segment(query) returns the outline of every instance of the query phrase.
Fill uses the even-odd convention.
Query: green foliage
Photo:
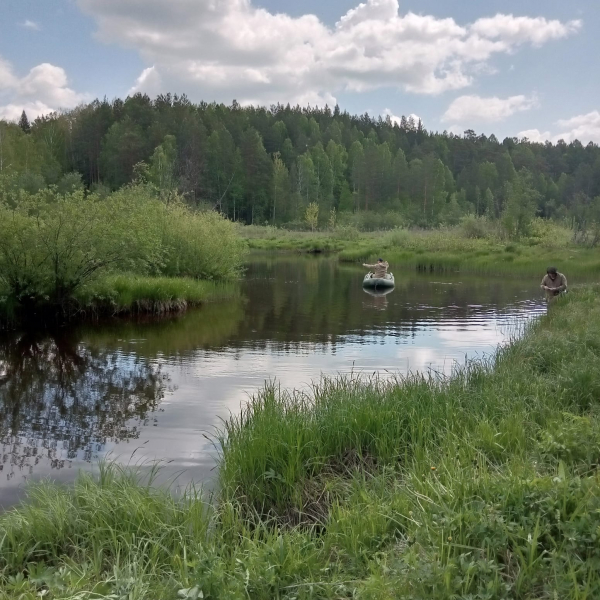
[[[315,202],[311,202],[307,207],[305,213],[305,219],[306,223],[310,226],[312,231],[314,232],[318,225],[319,213],[319,205]]]
[[[337,212],[334,207],[333,209],[331,209],[329,218],[328,222],[328,226],[331,231],[335,231],[337,224]]]
[[[0,280],[9,287],[10,292],[17,301],[28,304],[46,301],[62,304],[82,285],[104,270],[119,268],[145,272],[159,265],[163,254],[160,242],[160,232],[156,218],[156,204],[138,196],[131,198],[119,193],[103,200],[93,195],[86,196],[82,191],[60,195],[46,190],[33,195],[22,193],[15,207],[5,203],[0,204]]]
[[[524,170],[519,172],[514,181],[506,183],[506,197],[505,204],[501,219],[502,226],[509,239],[516,239],[528,235],[530,231],[530,226],[536,212],[536,208],[540,199],[540,194],[534,189],[531,172]]]
[[[162,233],[162,243],[167,253],[161,272],[170,276],[183,276],[207,279],[232,279],[240,274],[246,249],[246,245],[240,237],[234,224],[213,211],[199,212],[193,210],[180,201],[176,201],[163,208],[165,214]]]
[[[490,223],[486,217],[480,217],[473,215],[468,215],[463,217],[460,224],[461,231],[464,237],[471,239],[484,239],[490,237],[491,232],[490,229]]]
[[[187,98],[164,94],[153,100],[139,93],[122,100],[96,101],[67,113],[47,115],[23,127],[0,121],[0,177],[10,170],[18,175],[31,193],[58,182],[64,174],[79,172],[87,190],[100,183],[114,190],[137,179],[136,165],[147,165],[147,179],[167,196],[178,191],[194,208],[204,203],[235,221],[254,224],[283,224],[302,220],[308,203],[317,202],[325,215],[334,207],[338,212],[382,213],[391,210],[402,215],[403,225],[429,228],[455,224],[467,214],[503,220],[506,236],[523,236],[530,211],[545,218],[569,219],[581,243],[597,245],[593,200],[600,196],[600,151],[597,145],[582,146],[579,141],[545,145],[507,138],[504,142],[469,131],[462,135],[429,132],[405,117],[400,123],[323,109],[274,105],[271,109],[210,104],[193,105]],[[525,192],[521,181],[523,168],[531,173]],[[278,155],[282,166],[271,159]],[[517,207],[524,202],[525,214]]]
[[[150,161],[150,167],[148,171],[148,180],[153,183],[162,194],[168,196],[177,190],[177,182],[175,174],[175,168],[177,157],[176,138],[171,135],[166,135],[162,144],[156,147]]]
[[[104,274],[111,272],[128,272],[208,279],[231,279],[239,274],[246,246],[236,232],[235,225],[216,213],[194,211],[176,198],[165,203],[154,194],[152,187],[139,185],[124,188],[106,197],[79,191],[62,193],[50,188],[31,195],[21,191],[16,199],[0,201],[0,286],[6,290],[5,295],[25,309],[47,305],[69,310],[69,304],[78,297],[79,290]],[[152,291],[148,289],[148,302],[154,301]],[[179,299],[184,303],[188,297],[184,293]],[[156,279],[157,293],[162,284]]]

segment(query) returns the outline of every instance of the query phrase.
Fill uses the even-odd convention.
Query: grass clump
[[[550,306],[547,315],[489,361],[472,363],[449,378],[415,375],[394,381],[349,377],[323,381],[309,393],[287,393],[270,384],[238,416],[228,420],[222,439],[219,493],[210,506],[193,493],[177,499],[114,467],[104,467],[98,480],[84,475],[71,490],[43,484],[31,488],[28,502],[0,517],[0,585],[7,597],[46,597],[209,598],[363,598],[592,599],[600,596],[600,477],[600,287],[579,288]]]
[[[80,289],[76,298],[83,310],[101,314],[140,313],[158,314],[183,310],[190,306],[198,305],[208,301],[215,301],[233,297],[240,292],[234,283],[221,283],[181,277],[147,277],[131,274],[117,274],[104,277]]]

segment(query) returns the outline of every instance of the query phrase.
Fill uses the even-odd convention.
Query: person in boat
[[[372,265],[368,264],[363,264],[364,267],[369,268],[374,270],[372,276],[375,278],[380,278],[382,279],[386,277],[389,265],[387,261],[385,261],[381,258],[379,258],[377,263]]]
[[[546,293],[547,298],[555,297],[567,291],[567,280],[564,274],[558,272],[555,267],[548,267],[547,272],[542,281],[541,287]]]

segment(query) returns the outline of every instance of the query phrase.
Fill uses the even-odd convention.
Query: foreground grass
[[[596,249],[572,243],[572,232],[564,227],[540,219],[535,222],[531,236],[517,242],[504,240],[492,231],[480,231],[481,237],[472,237],[473,231],[465,227],[460,227],[426,231],[399,229],[388,231],[361,233],[354,229],[341,227],[335,232],[292,232],[269,227],[241,227],[241,234],[252,249],[303,252],[336,252],[342,262],[373,262],[383,255],[394,268],[399,266],[424,271],[457,271],[479,273],[501,273],[528,276],[543,274],[547,266],[554,265],[570,276],[592,276],[600,274],[600,253]]]
[[[180,500],[114,467],[105,467],[98,481],[83,475],[73,488],[35,485],[24,505],[0,517],[0,586],[5,597],[94,598],[354,598],[591,599],[600,597],[600,414],[600,287],[581,288],[555,303],[545,317],[489,363],[475,363],[446,380],[415,376],[393,382],[353,378],[324,381],[310,394],[288,394],[271,385],[251,401],[241,415],[228,421],[220,468],[221,491],[211,505],[192,494]]]

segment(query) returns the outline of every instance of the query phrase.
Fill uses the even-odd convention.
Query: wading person
[[[567,278],[554,267],[548,267],[547,272],[541,283],[541,287],[546,293],[548,299],[555,297],[567,290]]]
[[[379,258],[377,263],[372,265],[367,264],[363,264],[364,267],[373,269],[374,271],[373,277],[383,279],[387,276],[387,270],[389,266],[388,262],[383,260],[382,258]]]

